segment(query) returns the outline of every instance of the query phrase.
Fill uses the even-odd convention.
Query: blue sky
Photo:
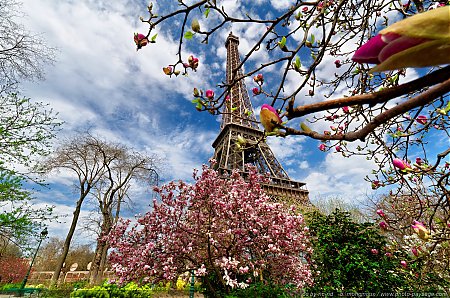
[[[147,3],[139,1],[39,0],[24,0],[24,12],[28,15],[23,21],[30,30],[41,34],[50,45],[58,48],[56,64],[46,67],[46,81],[30,82],[22,84],[22,93],[34,100],[46,102],[59,113],[59,118],[65,122],[58,138],[70,137],[77,131],[90,127],[93,134],[110,141],[120,142],[139,151],[158,154],[165,159],[164,171],[160,174],[164,181],[183,179],[190,180],[193,168],[200,168],[213,154],[212,142],[219,133],[220,120],[206,113],[198,113],[190,101],[193,87],[219,90],[215,86],[225,78],[225,39],[230,31],[240,37],[240,50],[241,54],[250,48],[255,36],[265,30],[265,26],[227,26],[211,39],[209,45],[200,44],[196,38],[186,43],[184,59],[191,54],[200,58],[200,65],[197,72],[184,77],[170,79],[162,73],[162,68],[175,61],[177,46],[166,30],[158,32],[157,42],[137,52],[133,40],[133,32],[147,32],[147,27],[139,21],[139,16],[145,16]],[[339,197],[348,202],[353,202],[375,194],[364,179],[374,165],[363,157],[344,158],[337,152],[322,153],[317,148],[319,142],[301,137],[289,137],[285,139],[270,138],[269,145],[292,179],[306,182],[311,201],[323,197]],[[55,204],[57,214],[69,216],[62,219],[62,224],[51,223],[49,236],[63,237],[67,232],[77,195],[72,186],[72,178],[68,173],[62,172],[48,176],[49,187],[36,195],[40,204]],[[272,4],[274,9],[262,11],[269,15],[286,6],[292,1],[236,1],[224,0],[222,5],[231,11],[242,12],[245,5],[252,11],[258,6]],[[144,188],[135,188],[134,209],[125,214],[129,216],[147,211],[152,196]],[[254,108],[266,103],[262,97],[255,98],[250,94]],[[86,242],[89,238],[78,230],[75,241]],[[262,50],[252,61],[256,63],[267,58]],[[336,70],[323,68],[322,75],[329,75]],[[82,211],[85,217],[90,207],[87,203]],[[249,91],[253,86],[250,80],[247,84]],[[270,80],[270,74],[265,74],[266,80]],[[156,3],[174,2],[165,0]]]

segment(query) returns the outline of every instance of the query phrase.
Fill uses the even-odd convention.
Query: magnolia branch
[[[392,99],[408,93],[416,91],[420,89],[440,83],[448,79],[450,71],[450,65],[444,68],[407,83],[387,89],[369,94],[357,95],[358,96],[347,97],[301,106],[294,108],[292,100],[289,104],[286,115],[289,120],[295,118],[321,111],[347,106],[368,104],[373,105],[386,102]]]
[[[315,139],[324,140],[343,140],[347,141],[364,140],[367,135],[375,130],[379,126],[393,118],[402,114],[410,110],[427,104],[439,97],[444,95],[450,91],[450,79],[446,79],[443,83],[431,88],[424,92],[384,112],[375,117],[366,125],[362,128],[356,131],[343,134],[326,135],[313,131],[309,132],[301,131],[288,127],[282,126],[280,127],[286,131],[280,133],[281,136],[294,135],[305,135]],[[449,69],[446,68],[442,70]]]

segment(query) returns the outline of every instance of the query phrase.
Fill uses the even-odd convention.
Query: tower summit
[[[212,145],[215,150],[214,157],[216,160],[215,169],[221,172],[237,169],[244,173],[244,164],[251,164],[257,167],[258,171],[262,174],[268,174],[270,179],[270,183],[262,185],[268,194],[284,200],[293,201],[305,204],[309,204],[308,192],[304,183],[291,180],[286,172],[276,158],[270,148],[264,140],[264,132],[259,128],[248,93],[243,79],[234,84],[229,93],[229,97],[223,109],[221,127],[221,131]],[[231,84],[235,78],[242,77],[242,70],[235,71],[240,63],[240,59],[238,50],[239,38],[230,33],[225,44],[227,51],[226,80],[227,84]],[[246,140],[248,144],[242,148],[238,144],[238,135]]]

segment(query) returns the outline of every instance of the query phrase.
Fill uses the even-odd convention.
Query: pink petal
[[[415,38],[403,36],[399,37],[401,38],[395,38],[393,41],[391,37],[392,41],[388,41],[388,43],[380,52],[378,56],[379,61],[382,62],[387,59],[391,56],[412,47],[422,43],[428,41],[428,39]],[[382,35],[384,36],[391,35],[393,34],[385,34],[387,35]]]
[[[404,170],[406,167],[405,162],[403,160],[396,158],[394,159],[393,160],[393,165],[401,170]]]
[[[387,44],[382,40],[382,36],[379,34],[374,37],[370,39],[363,45],[358,49],[357,49],[352,58],[352,60],[358,63],[372,63],[376,64],[380,63],[378,56],[381,51]]]
[[[383,42],[388,43],[392,42],[397,39],[403,36],[400,35],[395,33],[389,32],[390,33],[382,34],[381,38]]]

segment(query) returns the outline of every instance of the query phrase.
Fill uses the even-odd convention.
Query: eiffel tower
[[[212,145],[215,150],[214,158],[217,162],[214,168],[220,172],[230,171],[234,169],[238,169],[244,174],[244,164],[251,164],[257,167],[261,174],[269,174],[270,182],[263,185],[266,193],[273,197],[278,198],[284,201],[300,203],[305,205],[309,204],[308,192],[304,183],[291,180],[286,172],[276,158],[268,145],[264,142],[264,132],[260,130],[256,118],[253,113],[252,105],[245,85],[244,80],[239,80],[231,89],[228,95],[229,97],[224,106],[223,110],[221,126],[221,131]],[[232,83],[235,77],[242,77],[242,70],[235,71],[240,62],[238,50],[239,38],[230,33],[225,44],[227,51],[226,80],[228,84]],[[243,148],[239,148],[238,141],[238,135],[246,140],[246,144]]]

